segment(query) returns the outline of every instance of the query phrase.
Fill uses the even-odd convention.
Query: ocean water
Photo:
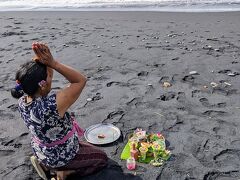
[[[44,10],[53,11],[59,10],[62,11],[88,11],[92,10],[103,11],[109,11],[113,10],[122,11],[128,10],[126,11],[165,11],[196,12],[209,12],[234,11],[240,11],[240,0],[0,0],[0,11],[46,11]]]

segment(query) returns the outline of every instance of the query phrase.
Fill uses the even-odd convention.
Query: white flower
[[[52,141],[57,140],[59,140],[57,138],[57,134],[58,136],[63,129],[60,127],[56,127],[49,129],[46,133],[46,137],[52,140]]]

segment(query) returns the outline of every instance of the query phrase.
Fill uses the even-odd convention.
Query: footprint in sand
[[[14,139],[12,139],[8,141],[2,140],[1,144],[4,146],[8,147],[21,148],[22,146],[21,140],[22,142],[22,140],[26,140],[26,136],[30,133],[22,133],[22,134]]]
[[[225,69],[226,70],[221,70],[217,72],[220,74],[227,74],[233,72],[231,70]]]
[[[224,172],[218,171],[210,171],[205,174],[203,178],[203,180],[209,180],[216,179],[216,177],[219,179],[227,179],[225,178],[234,179],[231,177],[240,177],[240,172],[238,170],[234,170],[232,171],[222,171]]]
[[[18,111],[18,104],[13,104],[7,107],[7,108],[13,111],[14,112]]]
[[[123,110],[116,110],[118,111],[114,111],[108,114],[106,119],[103,120],[102,123],[106,122],[111,123],[118,122],[122,119],[125,114]]]
[[[14,154],[16,152],[13,150],[0,150],[0,157],[5,156],[10,156]]]
[[[212,110],[208,110],[202,113],[202,114],[210,117],[223,116],[227,115],[227,112],[223,111]]]
[[[142,102],[143,98],[141,97],[136,97],[134,98],[130,101],[125,104],[128,106],[135,106],[139,103]]]
[[[106,84],[107,87],[111,87],[113,84],[118,85],[121,87],[129,87],[131,84],[132,86],[132,84],[124,82],[112,81]]]
[[[207,107],[211,107],[211,106],[207,98],[202,98],[198,100],[202,103],[203,106]]]
[[[238,93],[238,89],[231,89],[231,88],[230,86],[226,86],[224,83],[224,81],[220,81],[221,84],[216,87],[212,89],[212,93],[222,94],[223,95],[228,96],[233,94],[237,94]]]
[[[148,94],[152,95],[155,91],[155,89],[152,85],[148,85],[147,89],[145,93],[147,95]]]
[[[193,83],[195,79],[192,75],[188,75],[184,76],[185,77],[181,80],[185,83]]]
[[[182,102],[184,102],[186,99],[185,93],[183,92],[178,92],[178,94],[177,101]]]
[[[161,100],[164,101],[168,101],[175,98],[176,94],[175,92],[168,92],[163,94],[158,98],[156,98]]]
[[[226,105],[226,102],[223,102],[211,105],[208,100],[207,98],[200,98],[199,100],[202,104],[203,106],[208,107],[213,107],[222,108],[226,107],[227,103]]]
[[[137,76],[146,76],[150,73],[146,71],[142,71],[138,73]]]

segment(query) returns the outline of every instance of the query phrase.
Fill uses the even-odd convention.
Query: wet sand
[[[239,63],[240,57],[240,12],[224,13],[170,13],[148,12],[0,12],[0,34],[1,38],[0,51],[0,125],[0,179],[6,180],[15,179],[38,179],[37,175],[30,163],[29,158],[31,154],[30,141],[30,135],[17,110],[17,100],[12,98],[9,91],[14,85],[14,76],[18,66],[32,57],[31,45],[32,41],[43,41],[48,43],[54,52],[55,57],[60,61],[76,68],[85,74],[88,78],[87,84],[80,98],[71,109],[75,113],[80,124],[84,128],[97,123],[106,122],[112,123],[121,129],[123,135],[122,139],[110,146],[102,147],[107,153],[110,158],[118,162],[125,172],[136,174],[143,179],[175,180],[179,179],[234,180],[240,178],[240,106],[239,93],[240,83],[239,79],[240,69]],[[139,164],[137,170],[133,172],[128,171],[125,166],[125,161],[120,161],[120,154],[127,140],[127,136],[137,128],[142,128],[150,132],[161,132],[169,142],[169,148],[173,154],[171,159],[161,167],[156,168],[149,165]],[[53,89],[57,90],[67,84],[65,79],[55,72],[53,84]],[[163,82],[170,82],[170,87],[163,87]],[[92,98],[92,102],[87,102],[87,98]]]

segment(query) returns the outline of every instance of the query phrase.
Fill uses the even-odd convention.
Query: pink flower
[[[164,136],[159,132],[156,134],[158,138],[163,139],[164,139]]]

